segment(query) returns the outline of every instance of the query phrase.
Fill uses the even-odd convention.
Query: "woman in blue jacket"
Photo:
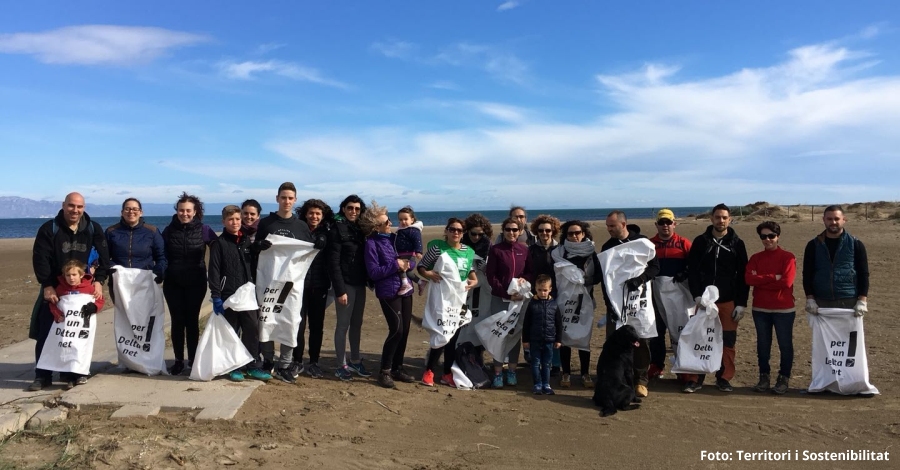
[[[111,265],[137,269],[152,270],[157,283],[163,282],[167,265],[164,242],[160,232],[155,226],[144,222],[141,203],[137,198],[127,198],[122,205],[121,218],[119,222],[107,228],[105,233],[110,254]],[[110,279],[110,296],[115,304],[114,287]]]

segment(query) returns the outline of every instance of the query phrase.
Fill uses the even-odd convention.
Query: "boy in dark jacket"
[[[562,321],[561,314],[555,300],[551,297],[552,283],[551,278],[544,274],[540,274],[535,281],[535,289],[536,295],[529,304],[525,314],[522,335],[522,347],[530,350],[532,371],[534,381],[533,394],[554,395],[549,383],[552,354],[553,350],[561,347]]]
[[[251,246],[250,237],[241,232],[241,209],[234,205],[228,205],[222,209],[223,229],[221,236],[210,245],[208,280],[214,314],[223,315],[229,323],[241,337],[242,342],[255,360],[241,370],[232,371],[228,377],[233,381],[242,381],[245,374],[254,379],[266,381],[272,378],[270,374],[258,368],[255,355],[259,348],[259,331],[258,310],[237,312],[231,309],[225,309],[223,304],[226,299],[235,293],[237,289],[248,282],[253,282],[255,277],[252,268]]]

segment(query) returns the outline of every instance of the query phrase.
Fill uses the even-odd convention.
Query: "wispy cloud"
[[[245,61],[241,62],[225,61],[218,64],[221,73],[228,78],[240,80],[251,80],[264,73],[268,73],[299,81],[304,81],[344,89],[350,89],[349,85],[343,82],[325,77],[319,70],[294,63],[276,60],[266,61]]]
[[[259,55],[264,55],[274,51],[282,48],[287,45],[283,43],[276,43],[268,43],[257,46],[255,53]]]
[[[34,33],[16,33],[0,35],[0,53],[33,55],[41,62],[55,64],[110,65],[116,66],[147,63],[167,54],[173,49],[208,42],[212,39],[206,35],[175,31],[153,27],[118,26],[112,25],[81,25]]]
[[[502,48],[495,46],[465,42],[461,42],[445,48],[440,52],[432,57],[429,61],[433,63],[442,63],[456,66],[479,67],[498,80],[523,85],[530,80],[530,69],[528,65],[514,54]]]
[[[497,7],[497,11],[500,12],[511,10],[520,6],[520,2],[512,0],[509,0],[504,2]]]
[[[408,42],[396,40],[389,40],[387,41],[375,42],[369,47],[374,51],[389,58],[408,59],[412,57],[418,48],[415,44]]]
[[[456,91],[460,89],[458,85],[455,82],[447,80],[438,80],[428,84],[427,87],[441,90],[445,90]]]

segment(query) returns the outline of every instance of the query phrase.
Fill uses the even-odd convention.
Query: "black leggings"
[[[648,340],[650,350],[651,364],[655,365],[661,370],[665,368],[666,348],[666,342],[665,338],[667,334],[667,327],[662,317],[658,308],[656,308],[656,324],[657,336]]]
[[[206,279],[205,275],[193,281],[182,283],[181,280],[168,278],[163,286],[163,290],[170,314],[171,320],[171,337],[176,361],[184,361],[184,347],[186,338],[189,362],[194,359],[199,338],[199,314],[207,289]]]
[[[306,287],[303,294],[302,319],[299,327],[297,339],[297,345],[294,351],[293,358],[294,362],[302,363],[302,359],[304,351],[305,335],[307,324],[309,325],[309,363],[316,363],[319,361],[323,337],[325,313],[328,290],[323,290]]]
[[[572,348],[565,346],[559,347],[560,355],[560,359],[562,371],[565,374],[571,374],[571,364]],[[579,358],[581,375],[589,375],[590,355],[590,351],[578,350],[578,354]]]
[[[381,370],[397,371],[402,367],[407,343],[412,312],[412,296],[408,295],[403,297],[394,297],[390,299],[378,299],[388,326],[388,334],[384,343],[381,361]]]
[[[441,353],[443,350],[443,357],[444,361],[443,366],[443,375],[450,374],[452,365],[455,359],[455,352],[459,336],[459,329],[457,331],[446,345],[442,347],[430,349],[428,357],[427,370],[434,372],[436,369],[441,357]]]
[[[246,365],[242,369],[251,369],[257,367],[257,358],[254,354],[258,351],[259,345],[259,320],[258,311],[250,311],[236,312],[227,308],[224,312],[224,317],[236,332],[240,335],[242,343],[249,353],[254,357],[254,361]]]

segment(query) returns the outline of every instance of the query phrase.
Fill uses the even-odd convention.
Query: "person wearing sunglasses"
[[[674,212],[665,208],[658,212],[655,224],[657,232],[650,240],[655,246],[657,258],[659,262],[660,270],[655,282],[661,282],[661,277],[671,277],[675,283],[683,283],[687,278],[687,262],[688,254],[691,248],[691,240],[676,233],[676,223]],[[658,290],[654,284],[654,308],[656,315],[656,323],[658,336],[649,340],[651,362],[648,372],[648,379],[660,378],[665,368],[667,327],[665,321],[664,310],[661,302],[656,302]]]
[[[495,244],[490,248],[485,271],[486,276],[491,289],[491,303],[489,315],[495,314],[507,309],[510,301],[524,300],[520,294],[509,295],[507,291],[510,284],[515,278],[519,282],[530,281],[531,269],[526,245],[518,241],[523,225],[516,218],[510,217],[501,223],[502,231],[502,242]],[[512,348],[508,354],[508,366],[506,376],[506,384],[512,386],[518,385],[516,371],[521,345],[519,340]],[[503,357],[495,357],[493,362],[495,374],[492,383],[493,388],[502,388],[504,384],[503,369]]]
[[[594,296],[594,286],[602,280],[599,261],[589,223],[578,220],[571,220],[561,224],[560,235],[566,238],[552,251],[551,256],[554,262],[565,260],[570,262],[584,273],[584,284],[593,303]],[[565,388],[571,387],[571,362],[572,348],[567,346],[561,346],[559,350],[562,373],[560,379],[560,387]],[[583,386],[589,389],[593,388],[594,384],[590,375],[590,367],[591,355],[589,350],[578,349],[580,372]]]
[[[527,223],[527,214],[525,208],[521,206],[514,206],[509,209],[508,217],[517,221],[521,228],[517,237],[517,242],[530,246],[536,242],[535,234],[529,231]],[[502,243],[504,239],[504,235],[502,233],[497,236],[494,244]]]
[[[769,391],[771,386],[769,360],[771,355],[772,331],[774,327],[781,356],[779,372],[775,386],[771,391],[780,395],[787,392],[793,361],[793,327],[796,314],[794,304],[793,286],[796,273],[796,260],[794,255],[779,246],[781,230],[778,222],[766,221],[757,226],[756,230],[764,249],[750,257],[745,272],[745,280],[747,285],[753,288],[752,314],[757,335],[757,353],[759,369],[759,381],[753,390],[760,393]]]

